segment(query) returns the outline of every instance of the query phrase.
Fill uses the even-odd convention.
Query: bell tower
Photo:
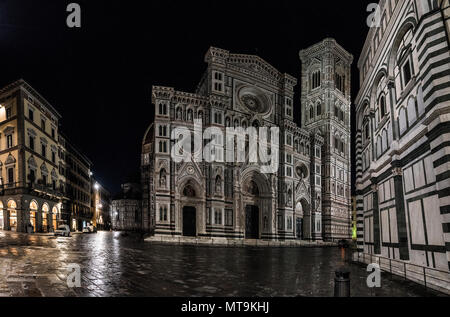
[[[302,127],[312,133],[321,135],[324,139],[321,153],[322,159],[321,173],[322,199],[322,229],[324,241],[333,241],[351,238],[351,176],[350,137],[351,75],[351,65],[354,57],[344,49],[334,39],[328,38],[312,46],[307,49],[300,51],[300,59],[302,63],[301,90],[301,107]]]

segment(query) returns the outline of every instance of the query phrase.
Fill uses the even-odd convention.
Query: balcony
[[[47,196],[54,199],[61,199],[65,196],[61,188],[57,189],[53,189],[52,185],[48,184],[43,184],[27,182],[28,183],[20,182],[15,183],[1,184],[0,187],[0,196],[8,196],[20,194],[28,194],[40,196]]]

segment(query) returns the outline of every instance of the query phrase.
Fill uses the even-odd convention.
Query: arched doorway
[[[55,230],[57,229],[57,221],[58,209],[55,205],[55,207],[53,207],[52,212],[52,229]]]
[[[183,236],[190,237],[196,237],[197,235],[197,223],[196,219],[197,217],[196,212],[196,208],[194,207],[185,206],[183,209]]]
[[[242,182],[242,217],[241,215],[242,223],[241,228],[244,232],[245,239],[259,239],[270,238],[274,233],[271,225],[273,217],[272,208],[272,197],[269,182],[265,175],[261,174],[258,170],[250,169],[243,173]]]
[[[31,201],[29,208],[30,209],[29,214],[30,212],[30,223],[33,228],[33,231],[36,232],[38,231],[37,222],[37,218],[38,206],[37,202],[33,200],[34,201]]]
[[[15,201],[13,200],[9,200],[7,204],[9,217],[9,229],[14,232],[18,231],[17,230],[18,224],[17,209],[17,205]]]
[[[304,197],[297,202],[295,210],[296,227],[295,228],[296,232],[295,235],[297,239],[306,240],[311,239],[311,223],[310,206],[308,202]]]
[[[301,203],[299,201],[296,206],[295,212],[296,220],[296,239],[302,240],[303,238],[303,207]]]
[[[258,206],[251,205],[247,205],[246,207],[245,214],[246,223],[245,224],[245,238],[248,239],[259,239],[259,230],[260,232],[259,223],[260,215]]]
[[[197,215],[196,208],[191,206],[184,206],[182,212],[182,232],[183,236],[192,237],[197,236]],[[189,181],[184,187],[182,193],[184,198],[188,200],[197,198],[197,193],[194,185]]]
[[[176,183],[177,194],[175,206],[170,206],[170,218],[171,232],[182,236],[191,237],[196,237],[206,235],[206,227],[205,190],[203,185],[198,182],[198,178],[194,177],[196,167],[190,166],[187,168],[190,175],[178,180],[177,185]]]
[[[44,203],[42,209],[42,231],[46,233],[49,231],[49,225],[50,209],[48,204],[46,203]]]

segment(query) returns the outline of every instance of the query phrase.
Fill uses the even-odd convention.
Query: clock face
[[[189,175],[193,175],[194,173],[195,172],[193,167],[191,166],[189,166],[187,170],[187,172]]]
[[[238,94],[238,98],[241,104],[242,105],[253,114],[267,114],[270,110],[270,103],[266,95],[260,90],[254,87],[244,87],[239,90]]]

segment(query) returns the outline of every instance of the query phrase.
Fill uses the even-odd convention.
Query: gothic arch
[[[376,109],[377,103],[378,98],[377,93],[378,88],[383,79],[387,78],[387,71],[386,67],[382,67],[378,72],[373,83],[373,85],[371,89],[369,103],[371,109]]]
[[[148,128],[144,135],[143,142],[142,140],[142,145],[144,145],[152,142],[154,133],[153,134],[153,130],[154,124],[152,123]]]
[[[414,13],[410,13],[403,23],[398,32],[393,43],[391,50],[389,54],[388,65],[388,78],[394,78],[395,75],[394,72],[397,62],[397,56],[398,50],[405,35],[408,31],[412,29],[413,33],[417,25],[417,22],[414,16]]]
[[[241,186],[244,186],[251,181],[254,181],[256,185],[257,184],[259,192],[262,196],[266,195],[271,195],[271,190],[270,181],[268,180],[266,175],[261,173],[260,172],[257,168],[253,167],[249,167],[242,173],[241,184],[244,184]]]
[[[191,199],[203,199],[205,194],[204,191],[203,187],[194,177],[190,176],[186,176],[181,178],[178,182],[176,187],[179,197],[187,197]],[[186,187],[191,187],[195,192],[195,196],[193,197],[186,196],[184,195]]]
[[[296,216],[304,217],[305,215],[309,215],[310,211],[310,203],[306,197],[299,197],[301,198],[297,199],[295,210]]]
[[[57,205],[55,205],[52,209],[52,214],[54,214],[55,215],[59,213],[59,209]]]
[[[48,213],[50,211],[50,207],[49,207],[48,203],[45,202],[42,207],[42,212]]]
[[[9,199],[7,203],[8,210],[9,209],[15,209],[17,208],[17,204],[15,200],[11,199]]]
[[[39,210],[39,206],[36,200],[32,200],[30,203],[29,208],[30,210],[37,211]]]

